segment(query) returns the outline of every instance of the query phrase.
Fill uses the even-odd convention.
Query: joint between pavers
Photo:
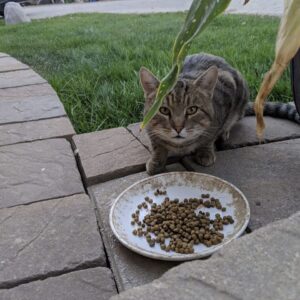
[[[257,141],[258,142],[250,142],[245,144],[233,146],[228,145],[228,147],[227,148],[225,144],[224,147],[225,148],[217,149],[217,152],[220,152],[225,151],[238,149],[248,147],[263,145],[270,144],[278,142],[286,141],[290,140],[299,139],[300,137],[300,133],[299,135],[295,135],[287,137],[279,138],[275,138],[271,140],[269,139],[265,139],[261,142]]]
[[[15,207],[26,206],[34,204],[39,203],[46,201],[48,201],[60,199],[71,197],[77,195],[87,195],[87,193],[85,192],[80,192],[82,193],[77,193],[66,195],[64,195],[56,197],[44,199],[39,200],[30,202],[22,203],[23,204],[18,204],[10,206],[0,208],[1,209],[13,208]]]
[[[137,140],[140,144],[144,146],[145,149],[149,152],[150,152],[150,149],[143,143],[142,142],[138,137],[133,134],[131,130],[127,129],[129,128],[127,127],[124,128]]]
[[[29,86],[40,85],[45,84],[49,84],[45,79],[41,77],[44,81],[37,83],[30,84],[18,85],[6,87],[0,87],[0,90],[3,89],[1,90],[16,88],[24,87]],[[21,70],[15,70],[18,71],[23,71]],[[25,69],[23,70],[27,70],[29,69]]]
[[[27,66],[28,67],[23,67],[18,69],[8,70],[6,70],[0,71],[0,73],[9,73],[19,71],[25,70],[29,70],[31,68]]]
[[[104,234],[102,234],[102,229],[103,225],[98,211],[96,201],[93,195],[93,193],[88,193],[90,199],[92,203],[96,219],[97,224],[97,228],[100,236],[102,240],[103,248],[105,254],[106,260],[106,264],[109,269],[110,269],[113,276],[112,276],[114,281],[117,292],[120,293],[118,286],[118,282],[117,282],[115,274],[110,262],[112,258],[110,260],[110,256],[108,254],[107,246],[105,245],[109,245]]]
[[[100,264],[97,263],[97,261],[88,261],[74,268],[66,270],[56,271],[51,271],[46,274],[38,274],[34,276],[30,276],[16,281],[2,282],[0,284],[0,291],[3,290],[9,290],[21,285],[26,284],[37,281],[42,281],[48,279],[48,278],[59,277],[59,276],[74,272],[75,271],[85,270],[100,267],[105,267]]]

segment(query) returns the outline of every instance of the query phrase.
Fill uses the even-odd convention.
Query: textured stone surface
[[[8,55],[9,54],[3,53],[0,52],[0,58],[7,57]]]
[[[106,266],[106,260],[100,235],[97,228],[95,213],[88,196],[84,194],[79,194],[73,196],[45,201],[23,206],[18,206],[10,208],[0,209],[1,232],[0,249],[1,264],[0,273],[0,288],[9,287],[19,283],[38,278],[43,278],[49,275],[57,274],[85,266]]]
[[[203,261],[196,261],[183,264],[169,271],[161,278],[148,285],[127,291],[118,296],[113,297],[112,300],[148,300],[152,299],[209,300],[234,300],[239,299],[250,300],[254,299],[275,300],[285,299],[290,300],[295,300],[299,298],[300,290],[300,252],[299,247],[300,225],[300,212],[288,219],[278,222],[256,231],[251,234],[234,241],[226,246],[209,260]]]
[[[77,150],[84,176],[87,183],[89,185],[127,175],[136,172],[143,171],[145,168],[145,163],[149,156],[149,153],[141,143],[124,128],[115,128],[92,133],[77,135],[73,137],[74,144]]]
[[[246,117],[240,121],[233,127],[228,141],[224,148],[230,149],[237,148],[249,145],[255,145],[259,144],[256,134],[256,121],[255,117]],[[264,135],[264,142],[271,142],[294,138],[300,138],[300,125],[291,121],[269,117],[265,117],[266,129]]]
[[[26,14],[24,10],[20,4],[19,3],[11,2],[7,2],[9,3],[5,4],[4,10],[5,24],[8,25],[23,23],[27,23],[31,21],[29,17]]]
[[[299,199],[300,191],[299,177],[300,171],[300,161],[299,157],[300,151],[300,139],[295,139],[281,142],[277,142],[264,145],[248,147],[232,150],[217,152],[217,159],[215,165],[206,168],[198,165],[193,162],[188,157],[183,160],[184,164],[189,170],[193,170],[218,176],[236,185],[236,186],[243,191],[249,202],[251,211],[251,216],[249,225],[251,229],[257,228],[279,219],[285,218],[289,216],[300,209],[300,203]]]
[[[109,225],[109,213],[111,205],[117,196],[124,190],[137,181],[147,177],[146,171],[118,179],[113,180],[90,187],[89,192],[92,197],[96,202],[100,226],[103,239],[110,262],[119,290],[123,290],[144,284],[150,282],[163,274],[167,270],[176,265],[177,263],[154,260],[144,257],[129,250],[120,244],[114,236]],[[185,169],[179,164],[175,164],[167,167],[169,171],[180,171]]]
[[[60,118],[56,118],[45,120],[33,121],[22,123],[8,124],[0,126],[0,146],[23,142],[25,142],[44,139],[58,137],[64,137],[70,139],[75,132],[69,119],[65,117]]]
[[[16,88],[0,89],[0,124],[12,123],[50,118],[67,115],[63,106],[55,92],[49,84],[41,84],[39,85],[25,86]]]
[[[133,123],[135,124],[130,124],[127,128],[149,151],[151,148],[151,144],[149,139],[147,135],[146,134],[145,130],[140,131],[140,124],[142,123]]]
[[[1,167],[0,172],[0,208],[33,202],[46,199],[61,197],[83,192],[84,191],[81,180],[72,151],[70,144],[65,139],[51,139],[46,140],[0,147],[0,163]]]
[[[112,276],[111,271],[107,268],[99,267],[95,268],[78,271],[73,272],[56,277],[48,278],[42,281],[37,281],[26,284],[7,290],[0,290],[0,298],[4,300],[57,300],[107,300],[117,293]]]
[[[20,62],[14,58],[10,57],[2,57],[2,59],[0,55],[0,72],[12,71],[17,70],[28,69],[30,68],[26,65]]]
[[[42,77],[32,70],[30,69],[28,70],[22,70],[10,72],[6,72],[0,73],[0,88],[5,88],[16,87],[21,86],[38,84],[42,83],[46,83],[46,80],[42,78]]]

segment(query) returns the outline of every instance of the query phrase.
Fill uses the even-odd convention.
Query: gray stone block
[[[245,117],[234,126],[231,131],[230,137],[228,141],[224,146],[224,149],[232,149],[252,145],[258,145],[259,141],[256,135],[256,117]],[[264,134],[264,138],[263,143],[267,143],[277,141],[298,138],[300,138],[300,125],[294,122],[287,120],[269,117],[265,117],[266,129]]]
[[[188,158],[184,158],[183,162],[187,169],[220,177],[236,185],[245,195],[249,201],[251,212],[249,227],[255,229],[275,221],[289,216],[300,209],[300,201],[298,201],[300,193],[299,177],[300,171],[300,162],[299,158],[300,148],[300,139],[295,139],[281,142],[277,142],[264,145],[247,147],[238,149],[217,152],[217,159],[215,164],[210,167],[201,167]]]
[[[27,23],[31,21],[29,17],[26,15],[24,10],[20,4],[15,2],[9,2],[5,4],[4,11],[5,23],[6,25],[10,25],[22,23]]]
[[[49,84],[41,84],[39,85],[25,86],[16,88],[0,89],[0,124],[14,123],[28,121],[44,119],[63,116],[67,114],[66,113],[63,106],[55,92]]]
[[[62,197],[84,192],[83,186],[81,180],[70,144],[65,139],[51,139],[46,140],[0,147],[0,163],[1,167],[0,172],[0,208],[7,207],[34,202],[47,199]]]
[[[149,151],[151,148],[151,143],[147,135],[146,134],[145,130],[140,131],[140,124],[142,123],[133,123],[135,124],[130,124],[127,128]]]
[[[185,263],[167,272],[163,277],[151,283],[125,292],[112,298],[111,300],[149,300],[156,299],[165,300],[169,299],[192,300],[229,300],[238,299],[251,300],[255,299],[274,300],[294,300],[299,299],[300,289],[300,256],[299,247],[300,225],[300,212],[288,219],[274,223],[230,243],[209,259],[204,261],[196,261]]]
[[[116,197],[124,190],[137,181],[148,177],[147,172],[142,172],[118,179],[112,180],[107,182],[92,186],[88,189],[89,193],[96,203],[100,226],[103,239],[107,253],[117,284],[119,291],[141,285],[149,282],[161,276],[165,271],[178,264],[174,262],[158,261],[144,257],[129,250],[120,243],[118,241],[113,234],[109,225],[109,212],[112,204]],[[185,169],[179,164],[175,164],[167,167],[168,171],[184,171]]]
[[[124,128],[114,128],[86,134],[77,135],[73,137],[73,139],[87,185],[90,185],[126,175],[144,170],[146,161],[149,157],[149,153],[141,143]]]
[[[7,88],[23,86],[30,85],[45,83],[46,83],[46,80],[42,78],[42,77],[32,70],[28,69],[29,70],[22,70],[10,72],[6,72],[0,73],[0,88]]]
[[[6,57],[9,56],[9,55],[5,53],[1,53],[0,51],[0,58]]]
[[[37,281],[26,284],[7,290],[0,290],[0,298],[3,300],[61,300],[107,300],[113,295],[117,294],[116,288],[112,276],[111,271],[106,268],[99,267],[95,268],[77,271],[66,274],[56,277],[52,277],[42,281]]]
[[[66,116],[61,118],[57,118],[35,121],[20,123],[8,124],[0,126],[0,146],[18,143],[23,142],[28,142],[32,141],[45,139],[58,137],[70,139],[75,133],[72,125],[70,121]]]
[[[1,232],[0,251],[1,262],[0,275],[0,289],[9,287],[35,279],[42,279],[48,276],[58,275],[67,271],[89,266],[106,266],[106,260],[100,235],[98,231],[95,213],[88,196],[84,194],[79,194],[73,196],[45,201],[29,205],[0,209]]]
[[[14,58],[10,57],[2,57],[2,59],[0,55],[0,72],[4,72],[11,71],[28,69],[30,68],[26,65],[20,62]]]

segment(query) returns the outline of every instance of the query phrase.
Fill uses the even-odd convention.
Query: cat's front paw
[[[198,152],[194,157],[194,159],[199,165],[207,167],[213,165],[215,163],[216,159],[216,157],[214,151],[200,151],[202,152]]]
[[[165,166],[155,162],[151,159],[149,159],[146,164],[146,170],[149,175],[155,175],[161,173],[165,171]]]

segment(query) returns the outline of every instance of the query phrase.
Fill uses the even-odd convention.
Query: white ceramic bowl
[[[162,260],[177,261],[190,260],[208,256],[215,252],[228,243],[241,235],[246,228],[250,217],[250,208],[245,196],[238,188],[224,180],[217,177],[201,173],[187,172],[172,172],[158,175],[141,180],[132,185],[120,194],[114,202],[111,208],[109,219],[111,228],[114,234],[123,245],[135,252],[150,258]],[[231,215],[235,223],[225,226],[223,231],[224,239],[221,244],[208,247],[202,244],[194,245],[194,254],[181,254],[173,252],[164,252],[157,243],[152,249],[144,237],[133,236],[132,232],[136,225],[131,225],[132,215],[136,210],[138,205],[143,202],[146,196],[152,198],[157,205],[162,202],[166,196],[154,196],[156,189],[167,190],[167,196],[171,199],[179,198],[181,201],[185,198],[198,198],[203,194],[209,193],[211,197],[218,198],[222,205],[226,207],[226,211],[223,212],[214,208],[207,208],[201,207],[201,211],[209,211],[211,216],[218,213],[222,216],[227,215]],[[140,220],[149,212],[149,208],[140,210]]]

